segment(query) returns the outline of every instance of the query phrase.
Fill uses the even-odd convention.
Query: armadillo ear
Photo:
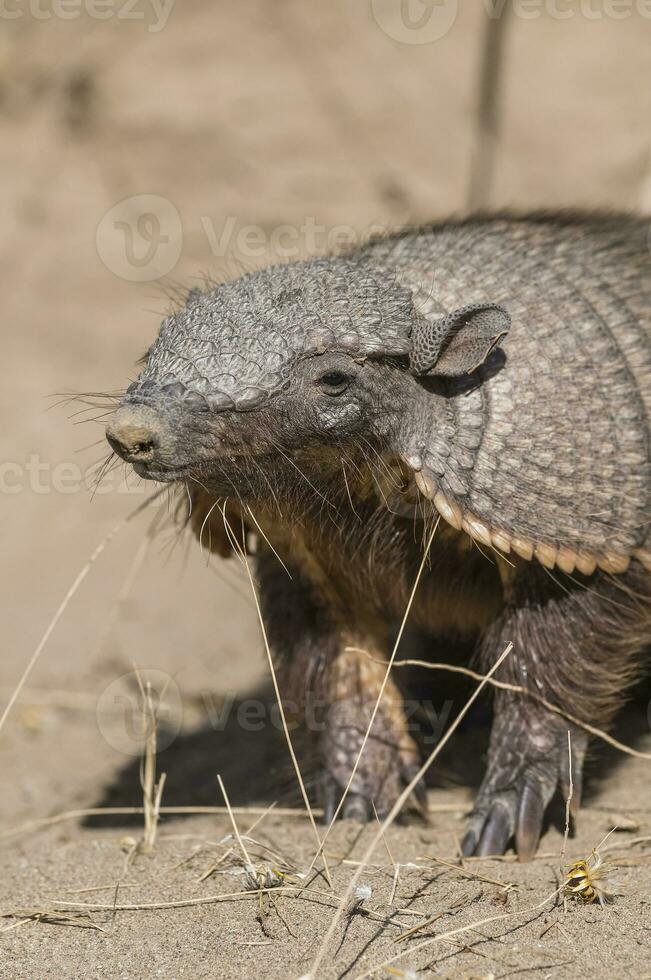
[[[428,317],[418,313],[411,337],[410,368],[413,373],[419,375],[427,374],[447,376],[456,376],[468,373],[480,366],[508,332],[511,321],[508,312],[501,306],[494,304],[476,304],[461,308],[441,317]]]

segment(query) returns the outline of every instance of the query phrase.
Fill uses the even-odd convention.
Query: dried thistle
[[[358,884],[348,904],[347,909],[348,915],[352,915],[359,912],[366,912],[364,905],[372,896],[372,887],[365,883]]]
[[[564,893],[575,896],[585,903],[599,902],[602,907],[614,901],[616,894],[617,883],[613,875],[613,866],[609,861],[602,858],[599,850],[595,848],[587,859],[577,861],[567,870],[564,886]]]
[[[272,889],[287,883],[286,879],[294,876],[290,873],[274,867],[269,867],[257,869],[251,865],[246,868],[246,875],[244,881],[244,886],[246,890]]]

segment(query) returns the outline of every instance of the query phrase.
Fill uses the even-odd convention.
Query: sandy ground
[[[114,3],[107,19],[34,15],[26,4],[0,23],[0,179],[3,385],[0,390],[3,638],[0,696],[6,703],[50,617],[92,549],[144,496],[143,488],[110,479],[92,499],[83,474],[103,455],[101,420],[84,424],[48,397],[57,392],[122,388],[169,304],[169,290],[276,258],[306,254],[367,231],[464,209],[467,199],[483,14],[480,5],[463,4],[445,37],[427,45],[397,40],[381,4],[249,2],[228,5],[199,0],[177,0],[164,27],[142,0],[135,19]],[[246,731],[237,713],[243,700],[257,699],[271,711],[265,660],[244,576],[227,563],[206,564],[198,550],[163,532],[144,557],[140,550],[148,520],[143,516],[125,530],[95,565],[41,657],[0,735],[2,875],[0,909],[12,912],[74,901],[113,905],[158,903],[223,894],[242,886],[236,870],[198,882],[229,825],[223,816],[164,817],[155,853],[128,861],[126,838],[140,838],[140,822],[72,819],[38,831],[24,822],[74,810],[138,803],[138,729],[133,664],[155,671],[169,687],[159,766],[169,774],[163,804],[209,806],[220,803],[214,775],[221,771],[235,805],[299,805],[281,736],[270,721],[261,731]],[[498,886],[431,864],[431,854],[451,859],[483,760],[478,750],[468,779],[466,730],[443,759],[431,794],[432,824],[391,829],[387,844],[402,868],[392,906],[388,906],[393,868],[382,846],[363,878],[374,890],[363,908],[343,921],[325,961],[324,974],[353,977],[404,949],[396,968],[427,968],[444,976],[537,975],[649,976],[649,850],[630,839],[649,834],[650,781],[643,761],[597,755],[588,803],[568,852],[582,856],[606,834],[612,812],[632,818],[640,829],[611,838],[638,862],[625,867],[623,895],[612,909],[556,907],[497,922],[412,955],[418,939],[502,912],[534,906],[556,887],[562,833],[552,821],[533,866],[487,861],[467,868],[516,885],[503,905]],[[578,11],[572,19],[513,17],[505,51],[502,122],[491,205],[649,206],[647,19],[587,18]],[[94,911],[89,919],[7,920],[0,942],[0,977],[297,976],[306,971],[329,921],[333,899],[282,896],[266,918],[252,899],[169,910]],[[313,836],[306,818],[268,815],[254,835],[278,848],[298,871],[310,863]],[[336,895],[344,891],[363,846],[355,826],[341,825],[329,843]],[[644,701],[625,717],[624,736],[651,751]],[[397,934],[422,920],[402,908],[426,917],[445,912],[430,931],[395,947]],[[154,213],[154,223],[137,225],[142,210]],[[446,690],[436,687],[435,704],[444,705]]]
[[[73,819],[37,833],[25,830],[6,841],[9,851],[0,897],[1,908],[16,912],[2,938],[3,975],[17,977],[185,977],[300,976],[307,972],[333,913],[375,828],[363,830],[349,822],[337,825],[326,845],[334,891],[319,877],[302,896],[288,887],[260,903],[256,896],[220,899],[244,889],[242,858],[223,861],[210,878],[199,880],[233,842],[227,816],[193,816],[162,821],[153,855],[129,856],[141,833],[138,826],[84,829]],[[470,795],[462,788],[431,791],[432,823],[391,828],[359,880],[372,891],[361,907],[347,906],[320,975],[352,978],[402,953],[400,959],[378,976],[405,976],[408,969],[449,977],[504,977],[524,973],[552,977],[615,977],[651,975],[649,940],[649,785],[643,763],[626,763],[611,771],[581,815],[579,835],[568,843],[567,860],[586,855],[608,830],[613,812],[633,829],[608,838],[609,858],[620,863],[615,875],[622,895],[612,907],[568,904],[552,897],[560,881],[561,829],[553,825],[544,836],[537,861],[526,866],[510,860],[467,861],[463,870],[441,865],[435,858],[456,862],[456,844]],[[280,863],[259,845],[274,848],[290,870],[306,870],[315,850],[305,816],[275,816],[272,811],[247,838],[251,860],[261,869]],[[260,815],[256,809],[235,816],[243,834]],[[397,945],[398,936],[419,924],[422,929]],[[437,940],[437,935],[461,928],[459,935]],[[651,737],[637,743],[651,750]]]

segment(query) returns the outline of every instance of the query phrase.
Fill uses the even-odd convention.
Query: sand
[[[3,636],[0,696],[5,705],[53,612],[89,554],[111,527],[143,499],[144,488],[116,473],[93,498],[81,476],[103,453],[101,420],[82,424],[49,396],[56,392],[113,390],[124,385],[170,304],[170,291],[279,257],[309,254],[347,236],[464,209],[467,198],[482,10],[464,3],[450,32],[431,45],[393,40],[365,3],[247,2],[229,5],[183,0],[159,31],[146,4],[143,18],[72,16],[3,18],[0,40],[2,383],[0,388]],[[168,774],[162,803],[170,807],[219,805],[218,770],[237,806],[300,806],[300,798],[272,712],[267,669],[246,580],[237,566],[210,561],[166,530],[139,556],[148,520],[144,515],[119,536],[94,567],[50,641],[0,735],[2,866],[0,908],[8,913],[77,901],[119,906],[223,895],[242,886],[239,869],[198,881],[230,827],[225,815],[164,816],[152,855],[128,854],[142,835],[142,821],[69,819],[46,828],[7,833],[27,822],[68,811],[139,803],[137,716],[133,664],[170,680],[158,768]],[[433,773],[431,824],[390,828],[386,843],[402,868],[391,907],[393,866],[383,845],[363,878],[373,892],[360,910],[345,916],[324,961],[323,975],[354,977],[405,949],[396,969],[411,967],[449,975],[649,976],[649,844],[631,841],[650,834],[648,762],[597,752],[577,836],[569,842],[568,856],[586,856],[618,813],[639,828],[611,837],[634,862],[622,869],[622,894],[613,907],[553,907],[498,922],[411,954],[420,938],[540,902],[556,888],[562,839],[562,806],[546,831],[536,863],[471,862],[466,869],[513,884],[505,905],[499,887],[433,864],[430,855],[456,860],[457,841],[484,763],[486,713],[479,731],[462,731]],[[526,207],[570,205],[637,208],[649,201],[646,20],[627,18],[513,19],[505,63],[502,131],[490,204]],[[91,912],[85,919],[6,917],[0,941],[0,977],[288,977],[306,973],[329,923],[335,898],[282,895],[266,917],[256,897],[171,909]],[[270,814],[254,835],[278,848],[298,872],[310,865],[314,837],[305,817]],[[342,823],[328,842],[336,896],[343,894],[361,852],[369,831]],[[146,196],[170,241],[160,244],[153,225],[130,245],[115,223],[134,216],[140,194]],[[651,752],[645,699],[624,717],[622,738]],[[427,918],[444,912],[430,930],[395,947],[394,938],[421,919],[397,913],[406,908]],[[255,732],[237,713],[259,700],[267,725]],[[437,711],[445,705],[446,687],[438,682],[432,696]],[[152,264],[145,260],[154,239],[160,247]],[[134,583],[116,606],[131,569]]]
[[[3,877],[0,900],[10,930],[2,935],[3,975],[17,977],[185,977],[300,976],[309,969],[327,927],[375,828],[363,828],[349,821],[336,825],[325,847],[334,885],[331,892],[322,877],[297,878],[309,867],[315,850],[309,822],[298,807],[293,815],[264,814],[264,807],[248,804],[250,812],[238,811],[235,818],[242,834],[259,819],[245,846],[257,870],[281,866],[286,873],[279,892],[220,899],[246,889],[244,868],[227,815],[162,816],[153,853],[141,854],[133,849],[142,838],[141,818],[117,817],[113,821],[70,818],[42,830],[26,827],[3,839]],[[561,881],[562,815],[559,809],[542,839],[538,859],[523,866],[512,859],[457,862],[457,845],[471,794],[462,784],[430,791],[431,821],[391,827],[359,880],[371,893],[358,908],[348,903],[319,975],[355,977],[401,953],[394,970],[416,969],[447,977],[507,976],[530,972],[553,977],[649,975],[651,968],[649,943],[650,847],[648,763],[611,755],[599,758],[599,789],[592,784],[576,835],[568,841],[565,863],[587,856],[616,819],[631,829],[610,835],[603,850],[613,863],[619,898],[606,909],[552,896]],[[93,718],[67,709],[47,709],[53,726],[75,727],[80,742],[87,734]],[[463,737],[444,765],[448,780],[460,779],[466,748]],[[218,743],[212,755],[204,757],[202,778],[211,786],[215,770],[228,768]],[[158,759],[174,784],[175,760],[163,751]],[[52,735],[40,730],[32,735],[47,757]],[[236,849],[207,879],[200,878],[229,847]],[[247,798],[233,773],[229,795]],[[436,935],[466,926],[467,932],[436,942]],[[421,923],[426,926],[397,945],[398,936]],[[636,747],[651,750],[651,737],[635,738]],[[131,794],[122,789],[121,800],[138,799],[135,784]],[[297,886],[307,879],[311,885],[301,894]],[[431,944],[411,952],[427,939]],[[638,733],[644,719],[636,717]]]

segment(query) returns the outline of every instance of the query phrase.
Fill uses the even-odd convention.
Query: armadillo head
[[[290,483],[304,476],[319,483],[327,471],[341,471],[340,457],[363,444],[380,452],[404,450],[399,443],[411,413],[418,412],[417,399],[431,395],[431,383],[424,384],[423,376],[465,374],[480,365],[508,329],[508,315],[499,307],[484,305],[448,312],[429,302],[427,315],[418,311],[412,290],[386,271],[365,262],[343,257],[272,267],[204,292],[192,291],[184,308],[166,319],[146,358],[142,372],[128,390],[106,433],[111,446],[145,478],[170,481],[191,475],[223,495],[267,495],[280,478]]]

